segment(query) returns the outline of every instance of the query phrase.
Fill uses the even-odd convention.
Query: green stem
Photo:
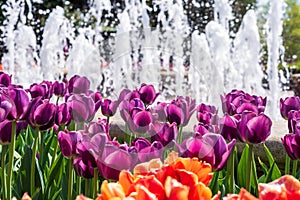
[[[14,120],[13,119],[12,124],[11,141],[9,149],[9,163],[8,168],[7,185],[7,199],[12,199],[12,175],[14,159],[15,142],[16,138],[16,121]]]
[[[6,145],[3,145],[2,148],[1,166],[2,170],[2,185],[5,186],[6,186],[6,178],[5,165],[6,151],[6,147],[7,149]],[[3,199],[6,199],[6,191],[5,187],[2,187],[3,197]]]
[[[58,141],[56,138],[55,143],[55,144],[53,152],[52,160],[51,167],[54,163],[56,158],[58,146]]]
[[[290,172],[290,160],[291,160],[289,156],[287,155],[289,154],[286,154],[285,163],[285,174],[289,174]]]
[[[60,97],[59,95],[56,100],[56,104],[57,106],[60,98]]]
[[[234,192],[234,151],[232,151],[230,155],[227,163],[229,164],[227,164],[228,168],[228,172],[230,173],[229,176],[229,193],[233,194]]]
[[[39,134],[40,132],[38,127],[37,126],[35,133],[36,134],[35,136],[34,143],[32,151],[32,157],[31,168],[30,185],[30,193],[31,191],[30,195],[33,196],[35,187],[35,174],[36,156],[38,140]]]
[[[43,163],[43,150],[44,138],[44,134],[41,134],[41,137],[38,138],[40,139],[39,142],[40,140],[39,148],[40,160],[41,158],[40,163],[40,164]]]
[[[94,168],[94,183],[93,187],[95,188],[93,188],[94,194],[94,198],[98,197],[97,196],[98,191],[97,193],[98,185],[98,169],[96,168]]]
[[[298,161],[297,160],[293,160],[293,163],[292,174],[295,178],[296,176],[297,171],[297,167]]]
[[[180,125],[177,139],[178,144],[181,144],[182,142],[182,131],[183,127],[181,126]]]
[[[76,187],[76,192],[77,194],[81,194],[81,177],[79,176],[77,176]]]
[[[88,196],[89,196],[89,191],[88,193],[89,189],[88,191],[89,187],[89,179],[85,179],[85,194],[83,195]]]
[[[73,170],[72,172],[73,168],[73,158],[70,158],[69,163],[69,173],[68,188],[68,200],[72,200],[72,196],[73,180],[73,172],[72,174]]]
[[[248,155],[248,162],[246,176],[246,190],[250,192],[251,174],[252,164],[252,162],[251,164],[252,160],[253,148],[253,144],[249,144]]]

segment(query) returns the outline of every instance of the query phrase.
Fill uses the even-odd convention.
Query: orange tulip
[[[84,196],[85,195],[80,194],[82,195],[78,195],[76,198],[76,200],[93,200],[89,198]]]
[[[101,198],[99,199],[108,200],[116,199],[121,199],[125,198],[125,195],[123,187],[118,183],[108,183],[106,179],[102,184],[101,187]]]
[[[188,198],[189,190],[187,186],[183,185],[175,179],[169,177],[166,179],[165,186],[165,192],[168,199],[177,200],[188,200]]]
[[[198,180],[206,185],[208,185],[209,181],[211,180],[213,175],[212,170],[210,164],[198,160],[198,158],[178,158],[175,162],[170,165],[173,165],[175,169],[184,169],[191,172],[196,174],[198,176]]]
[[[23,194],[25,195],[23,195],[21,200],[31,200],[31,199],[27,192],[25,193]]]
[[[246,190],[243,188],[241,189],[239,194],[230,194],[225,197],[223,197],[223,200],[259,200],[251,194]]]
[[[286,200],[295,199],[300,199],[300,183],[297,179],[290,175],[285,175],[272,182],[264,184],[259,184],[259,199],[264,200],[275,199]]]

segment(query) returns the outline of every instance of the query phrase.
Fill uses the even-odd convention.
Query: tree
[[[285,48],[285,58],[286,62],[291,63],[300,62],[300,7],[296,0],[287,0],[286,2],[287,4],[286,13],[283,24],[283,31],[282,35],[283,39],[283,44]]]

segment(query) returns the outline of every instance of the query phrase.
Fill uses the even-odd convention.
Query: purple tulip
[[[183,122],[184,115],[182,109],[178,106],[174,104],[169,104],[167,108],[167,118],[170,123],[172,123],[174,122],[178,125],[176,126],[180,126]]]
[[[55,122],[58,126],[64,125],[67,126],[69,125],[72,119],[71,107],[70,106],[68,103],[64,103],[60,104],[60,105],[56,107],[56,111]]]
[[[299,160],[300,158],[300,133],[295,133],[297,134],[289,134],[285,135],[283,139],[281,139],[283,144],[285,148],[287,153],[291,159],[295,160]]]
[[[46,130],[50,128],[54,125],[55,122],[56,110],[57,109],[55,105],[51,103],[47,100],[41,100],[41,98],[36,98],[32,100],[29,105],[29,110],[28,110],[30,114],[29,115],[28,120],[32,127],[39,127],[40,130]]]
[[[299,111],[291,110],[288,114],[288,125],[289,133],[300,133],[300,109]]]
[[[68,158],[75,157],[79,156],[78,155],[76,152],[76,148],[77,144],[80,140],[80,134],[79,136],[78,132],[73,132],[67,130],[61,131],[58,134],[58,141],[61,149],[62,155]]]
[[[3,92],[2,95],[0,92],[0,122],[1,122],[7,119],[8,114],[11,112],[13,105],[13,103],[11,99]]]
[[[241,141],[247,143],[254,144],[264,142],[271,132],[272,121],[269,117],[262,113],[258,115],[256,113],[252,112],[246,112],[242,113],[240,121],[238,123],[238,128],[239,132],[238,136]]]
[[[152,121],[152,117],[151,113],[147,110],[145,110],[143,102],[139,99],[135,98],[136,99],[133,99],[129,102],[125,100],[122,101],[120,105],[120,112],[121,116],[127,123],[129,128],[132,132],[139,133],[145,133],[149,130],[149,126]]]
[[[53,93],[57,96],[62,97],[66,94],[67,90],[66,85],[65,87],[65,83],[61,82],[55,81],[52,86],[53,88]]]
[[[109,117],[113,116],[116,112],[117,109],[119,105],[118,101],[113,101],[109,99],[105,99],[101,104],[101,111],[104,116]]]
[[[150,128],[149,134],[151,135],[151,142],[158,141],[164,146],[171,145],[169,144],[173,145],[172,141],[175,141],[176,139],[178,134],[178,130],[175,122],[171,124],[170,124],[166,122],[165,123],[156,121]]]
[[[139,89],[138,92],[140,96],[140,99],[147,105],[151,105],[155,100],[159,94],[158,92],[157,94],[153,85],[148,85],[143,83]]]
[[[77,122],[91,121],[94,117],[95,113],[95,104],[91,97],[87,96],[83,94],[74,94],[68,98],[68,104],[70,105],[72,113],[72,118]]]
[[[219,117],[218,116],[218,112],[215,106],[208,105],[201,103],[197,108],[197,118],[199,122],[204,124],[205,125],[214,125],[218,124]]]
[[[10,120],[22,120],[26,118],[28,114],[27,110],[29,102],[29,97],[27,93],[22,88],[11,86],[9,86],[8,89],[8,96],[11,100],[12,104],[12,108],[7,117]]]
[[[289,97],[285,98],[285,100],[284,101],[281,97],[280,102],[280,111],[281,115],[284,119],[288,119],[288,114],[291,110],[295,110],[296,111],[300,110],[300,98],[297,96],[293,96],[295,97]]]
[[[82,160],[82,158],[75,158],[73,162],[75,173],[76,171],[76,175],[83,177],[87,179],[90,179],[94,177],[94,168],[90,166],[85,164]]]
[[[185,140],[181,146],[180,151],[181,152],[183,157],[197,157],[201,160],[205,161],[211,164],[213,171],[218,171],[223,169],[234,146],[236,142],[234,138],[230,143],[227,144],[225,140],[220,134],[212,133],[206,133],[206,134],[202,136],[198,134]]]
[[[177,124],[177,126],[185,126],[187,125],[189,121],[191,116],[196,109],[196,104],[195,100],[190,98],[191,97],[185,97],[179,96],[168,105],[167,110],[167,117],[169,122],[171,123],[176,122]]]
[[[9,75],[3,72],[0,72],[0,85],[7,87],[11,84],[12,75]]]
[[[234,139],[238,139],[239,138],[238,135],[239,134],[237,126],[238,124],[238,119],[236,118],[240,118],[240,115],[230,116],[229,114],[225,114],[225,116],[220,119],[220,132],[222,136],[226,139],[230,140]]]
[[[224,113],[228,113],[229,115],[233,115],[243,113],[241,112],[247,111],[254,112],[258,114],[264,112],[266,104],[266,98],[263,98],[259,96],[251,95],[240,90],[232,90],[232,91],[224,96],[221,95],[222,107]]]
[[[6,145],[11,143],[11,139],[12,125],[12,121],[8,120],[4,120],[6,121],[0,122],[0,144],[2,145]],[[23,121],[18,121],[16,125],[16,137],[20,133],[22,129],[26,129],[27,125],[28,124]]]
[[[80,94],[86,94],[84,93],[88,92],[90,86],[90,82],[86,77],[82,77],[75,75],[70,79],[68,87],[69,91],[69,93]]]
[[[105,144],[107,139],[106,134],[101,134],[101,133],[93,135],[84,135],[84,132],[82,135],[82,140],[77,143],[76,149],[76,153],[81,157],[83,162],[87,165],[94,168],[97,167],[96,160],[95,156],[99,153],[100,153],[100,149],[99,148],[103,147]]]
[[[131,169],[132,159],[132,158],[128,151],[123,148],[122,148],[114,143],[106,143],[103,149],[103,153],[97,158],[97,164],[100,175],[106,179],[118,180],[120,171],[123,170],[127,170]]]
[[[196,133],[202,135],[206,134],[207,133],[211,131],[207,130],[210,128],[206,126],[208,125],[205,125],[201,123],[199,123],[199,124],[194,126],[194,133]]]
[[[102,103],[102,96],[100,92],[92,92],[89,96],[94,100],[95,106],[95,111],[97,112],[100,107]]]
[[[143,138],[137,138],[132,142],[132,146],[134,146],[137,150],[137,152],[139,160],[141,163],[150,161],[151,159],[158,158],[162,158],[163,149],[163,145],[158,141],[154,141],[153,143],[150,143],[147,139]]]
[[[53,93],[52,83],[48,81],[44,81],[39,84],[35,83],[30,86],[29,91],[31,95],[32,98],[42,97],[40,98],[44,99],[50,99],[52,97]]]
[[[151,108],[150,109],[151,112],[155,122],[155,120],[159,121],[163,121],[163,122],[167,120],[167,116],[166,109],[168,105],[167,103],[163,102],[158,102],[156,106]]]

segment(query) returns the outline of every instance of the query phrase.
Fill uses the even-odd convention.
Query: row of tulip
[[[86,196],[97,197],[99,184],[106,180],[118,180],[122,170],[134,170],[141,163],[147,162],[154,158],[165,159],[171,151],[176,150],[180,157],[195,158],[209,165],[213,173],[212,179],[206,183],[211,189],[212,193],[216,194],[220,191],[222,196],[228,193],[238,193],[243,186],[252,194],[258,194],[258,184],[271,181],[282,176],[280,171],[267,147],[264,145],[269,164],[259,162],[265,172],[261,177],[257,177],[256,170],[256,160],[253,154],[253,146],[259,143],[263,143],[271,133],[272,120],[264,113],[267,99],[236,90],[221,96],[223,116],[219,115],[215,106],[203,104],[196,105],[196,101],[189,97],[178,97],[170,102],[157,102],[158,93],[152,85],[143,84],[136,90],[123,89],[115,100],[102,98],[100,93],[89,90],[90,82],[86,77],[75,76],[62,82],[54,82],[44,81],[38,84],[34,83],[27,89],[11,83],[11,76],[1,72],[0,77],[0,130],[1,158],[1,184],[6,187],[1,187],[1,198],[10,199],[14,196],[20,198],[23,193],[28,191],[30,196],[36,199],[74,199],[76,194],[85,194]],[[294,144],[298,141],[297,130],[297,124],[300,114],[296,114],[300,107],[300,100],[296,97],[291,97],[281,101],[281,112],[283,116],[289,118],[289,125],[296,138],[284,137],[283,142],[291,159],[298,159],[298,152]],[[110,120],[118,110],[125,123],[125,130],[113,138],[110,132]],[[183,135],[183,129],[189,122],[195,111],[198,122],[195,126],[193,135]],[[237,140],[246,144],[242,155],[239,159],[235,145]],[[93,120],[99,111],[105,117]],[[293,167],[293,175],[296,176],[297,166],[295,161]],[[288,156],[285,174],[289,173]],[[178,185],[175,180],[170,179],[168,183]],[[160,184],[167,185],[166,181]],[[169,186],[164,188],[169,191]]]

